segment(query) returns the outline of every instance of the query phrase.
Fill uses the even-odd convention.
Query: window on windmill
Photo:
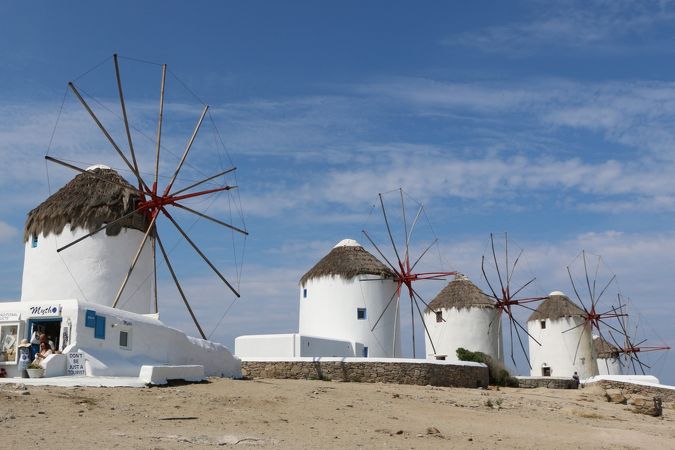
[[[37,234],[32,234],[31,237],[31,246],[32,248],[36,248],[38,244],[38,238]]]
[[[357,308],[357,319],[360,320],[364,320],[368,317],[367,316],[366,308]]]
[[[436,318],[436,322],[439,323],[443,321],[443,318],[442,311],[437,311],[435,312]]]
[[[363,357],[368,357],[368,348],[369,347],[365,346],[363,348]]]
[[[549,367],[542,367],[542,376],[547,376],[545,377],[551,376],[551,368]]]
[[[540,324],[541,329],[546,329],[546,321],[541,319]]]
[[[307,290],[305,287],[303,290],[303,298],[307,298]]]

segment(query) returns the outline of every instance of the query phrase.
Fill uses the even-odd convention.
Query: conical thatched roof
[[[301,277],[300,284],[304,286],[310,279],[318,278],[324,276],[336,276],[348,279],[365,274],[376,275],[385,278],[393,278],[394,275],[390,269],[382,263],[374,256],[367,251],[355,241],[350,239],[345,239],[339,243],[313,267]]]
[[[575,304],[565,295],[561,292],[557,291],[551,293],[546,300],[542,302],[539,306],[531,315],[528,320],[529,321],[550,319],[551,320],[556,320],[565,317],[584,316],[584,311]]]
[[[608,342],[600,336],[593,336],[593,342],[594,350],[598,358],[612,358],[617,357],[619,353],[619,349],[613,345]]]
[[[472,308],[476,307],[483,308],[490,308],[494,306],[493,300],[483,292],[464,275],[458,274],[453,281],[449,282],[429,304],[426,310],[436,311],[442,308],[449,309],[454,307],[459,310],[463,308]]]
[[[129,187],[125,188],[91,176],[87,173],[81,173],[37,207],[28,213],[24,231],[24,243],[33,234],[38,234],[42,233],[46,236],[52,233],[60,234],[66,224],[70,224],[71,229],[78,227],[92,232],[101,226],[125,215],[135,209],[137,194],[133,191],[133,187],[112,169],[96,167],[88,170],[99,177],[116,182]],[[145,217],[139,214],[134,215],[107,228],[106,235],[118,235],[122,227],[137,229],[143,231],[147,228]]]

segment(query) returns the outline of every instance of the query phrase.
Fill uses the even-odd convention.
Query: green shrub
[[[463,348],[458,348],[456,351],[457,356],[460,361],[467,361],[487,364],[489,372],[489,381],[490,385],[517,387],[519,382],[511,375],[501,362],[495,360],[488,355],[482,352],[473,352]]]

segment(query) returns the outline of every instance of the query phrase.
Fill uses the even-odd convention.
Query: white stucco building
[[[622,375],[622,370],[620,360],[620,354],[618,349],[600,336],[593,336],[593,341],[594,353],[596,357],[597,367],[599,375]]]
[[[140,213],[128,214],[135,210],[138,198],[132,187],[113,170],[103,166],[95,166],[87,170],[96,175],[80,174],[28,214],[24,234],[25,254],[21,301],[0,303],[0,335],[13,337],[13,349],[3,349],[0,365],[10,377],[20,376],[18,363],[19,341],[34,338],[34,332],[45,333],[54,344],[55,353],[47,357],[43,364],[47,376],[73,375],[69,361],[76,357],[83,364],[77,375],[94,376],[140,376],[143,366],[152,371],[153,367],[169,376],[177,374],[176,378],[197,379],[206,375],[240,377],[240,363],[223,345],[187,336],[181,331],[167,326],[159,321],[152,300],[153,267],[148,243],[144,248],[117,307],[112,309],[113,302],[148,226],[146,217]],[[125,215],[129,217],[62,251],[58,249]]]
[[[438,358],[457,359],[456,350],[461,347],[471,351],[481,351],[496,360],[503,361],[501,325],[493,300],[485,294],[464,275],[458,274],[453,281],[449,282],[429,304],[424,313],[424,320],[432,341],[425,332],[425,350],[428,358]]]
[[[559,291],[555,291],[550,294],[529,317],[527,324],[528,333],[530,362],[532,367],[530,376],[572,377],[576,371],[582,380],[597,375],[597,365],[594,356],[590,324],[586,323],[583,317],[584,311],[572,302],[566,295]],[[532,338],[536,339],[541,345],[537,344]]]

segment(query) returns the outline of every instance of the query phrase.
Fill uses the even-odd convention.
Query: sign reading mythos
[[[30,315],[33,316],[42,316],[40,317],[56,316],[60,315],[61,310],[61,306],[51,305],[46,306],[30,306]]]

